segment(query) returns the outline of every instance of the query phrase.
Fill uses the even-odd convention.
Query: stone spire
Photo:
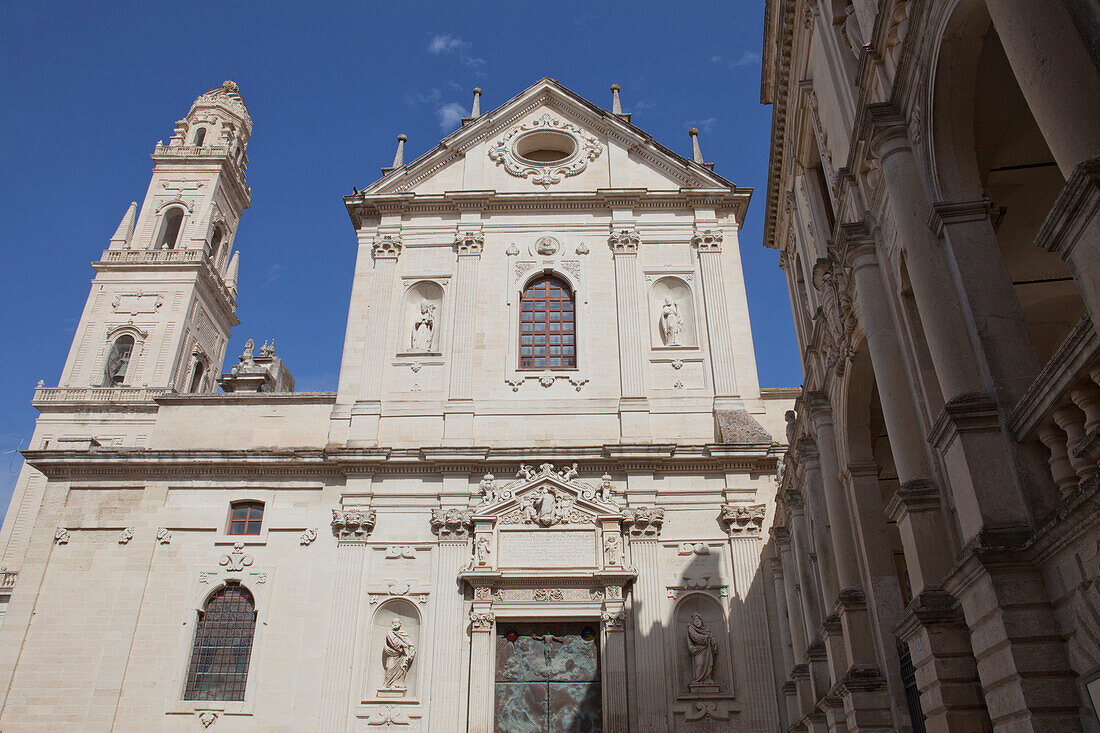
[[[612,84],[610,88],[612,95],[612,113],[625,121],[629,122],[630,118],[630,113],[623,113],[620,98],[620,85],[616,84]]]
[[[707,168],[713,171],[713,163],[706,163],[703,158],[698,138],[699,132],[697,128],[693,127],[688,131],[692,141],[692,147],[693,161],[698,164]]]
[[[462,118],[461,122],[463,126],[473,122],[481,116],[480,107],[480,98],[483,90],[479,87],[475,87],[473,91],[473,101],[470,116],[466,118]]]
[[[384,167],[381,169],[384,176],[385,175],[404,166],[404,145],[407,140],[407,136],[403,133],[398,135],[398,143],[394,158],[393,163],[390,167]]]
[[[110,239],[109,249],[123,249],[128,248],[132,237],[138,210],[136,202],[131,202],[115,233]]]

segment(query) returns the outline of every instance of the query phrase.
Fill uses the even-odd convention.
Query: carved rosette
[[[460,231],[456,233],[455,242],[455,247],[456,253],[460,256],[481,256],[484,244],[484,234],[481,232],[466,232]]]
[[[472,511],[453,508],[447,509],[436,508],[432,510],[431,525],[433,530],[441,540],[464,541],[468,538],[472,524]]]
[[[365,542],[373,529],[376,521],[376,509],[357,509],[351,510],[333,509],[333,517],[332,524],[334,532],[339,542],[344,543]]]
[[[730,537],[736,537],[759,536],[767,507],[762,504],[730,504],[722,506],[719,520],[724,526]]]
[[[390,235],[386,235],[375,239],[372,245],[372,256],[376,259],[397,259],[401,252],[402,248],[402,241],[400,237]]]
[[[632,229],[624,229],[612,233],[609,237],[609,244],[614,254],[637,254],[640,244],[640,238],[636,230]]]
[[[495,617],[494,613],[471,611],[470,618],[472,630],[487,632],[492,630],[494,625]]]
[[[598,139],[573,124],[553,117],[547,112],[536,119],[512,129],[490,147],[488,155],[491,160],[504,167],[509,174],[519,178],[530,178],[533,182],[546,188],[561,181],[565,177],[576,176],[585,170],[589,162],[596,159],[603,151]],[[542,164],[523,158],[517,153],[516,144],[530,132],[550,131],[567,135],[573,139],[573,152],[563,160]]]
[[[631,507],[623,510],[623,526],[628,532],[631,538],[637,539],[646,538],[655,538],[659,537],[663,524],[665,510],[661,507]]]
[[[701,252],[720,252],[723,239],[722,231],[709,229],[695,230],[692,237],[692,244]]]

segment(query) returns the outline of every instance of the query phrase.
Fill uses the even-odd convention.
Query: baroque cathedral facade
[[[198,98],[167,144],[157,144],[146,199],[132,205],[94,267],[95,278],[59,383],[34,392],[40,418],[0,536],[4,568],[0,645],[0,728],[6,731],[568,731],[775,731],[782,724],[783,638],[774,620],[786,601],[761,566],[785,439],[784,419],[798,392],[758,386],[738,240],[751,192],[713,173],[693,136],[693,157],[680,157],[633,125],[614,94],[611,112],[546,78],[488,114],[475,107],[461,127],[426,154],[406,164],[402,145],[379,181],[344,198],[358,251],[338,386],[335,392],[295,392],[292,374],[266,342],[225,361],[235,317],[239,258],[233,243],[251,194],[245,178],[252,121],[237,86],[229,81]]]

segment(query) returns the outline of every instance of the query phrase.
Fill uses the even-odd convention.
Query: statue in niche
[[[622,559],[620,543],[620,538],[614,534],[606,535],[604,543],[605,564],[611,566],[616,566],[620,564]]]
[[[692,680],[691,685],[710,686],[716,684],[713,678],[714,667],[718,649],[718,644],[714,636],[706,626],[701,615],[697,612],[691,614],[690,621],[687,628],[687,642],[692,661]]]
[[[393,690],[406,690],[405,678],[415,656],[416,651],[415,647],[409,640],[407,632],[402,630],[400,619],[394,618],[391,624],[391,629],[387,634],[384,647],[382,651],[382,661],[384,672],[384,689]]]
[[[411,338],[411,347],[412,351],[431,352],[434,330],[435,311],[436,305],[428,301],[423,301],[420,306],[420,313],[414,321]]]
[[[475,544],[475,551],[476,561],[478,565],[487,565],[490,552],[491,552],[489,538],[482,536],[476,539]]]
[[[663,304],[660,319],[661,333],[666,346],[682,346],[681,337],[683,330],[683,320],[677,303],[670,297],[666,297]]]

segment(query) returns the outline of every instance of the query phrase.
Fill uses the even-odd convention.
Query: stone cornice
[[[1087,225],[1095,218],[1100,207],[1100,157],[1079,163],[1071,175],[1039,229],[1035,242],[1036,246],[1047,251],[1058,252],[1063,258],[1067,257]]]

